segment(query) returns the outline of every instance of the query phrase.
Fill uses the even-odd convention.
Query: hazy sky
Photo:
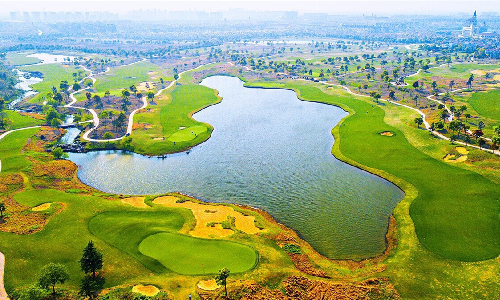
[[[309,12],[326,12],[332,14],[376,14],[381,15],[402,14],[452,14],[464,12],[471,13],[476,9],[478,13],[487,12],[495,12],[500,13],[500,0],[472,1],[451,0],[439,1],[417,1],[409,0],[387,1],[372,1],[368,0],[360,1],[331,0],[327,1],[210,1],[139,1],[113,1],[88,0],[84,1],[8,1],[0,0],[1,13],[5,14],[11,11],[113,11],[119,13],[127,11],[140,9],[147,10],[159,9],[164,10],[190,10],[223,11],[230,9],[261,10],[292,10],[300,13]]]

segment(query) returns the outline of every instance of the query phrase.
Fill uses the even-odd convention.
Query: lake
[[[294,92],[289,90],[245,88],[238,78],[219,76],[204,79],[201,84],[218,90],[223,99],[221,103],[209,107],[195,114],[194,119],[214,125],[214,130],[210,139],[187,153],[168,155],[166,159],[153,158],[117,151],[102,151],[86,153],[71,153],[68,158],[80,166],[78,176],[82,182],[106,192],[121,194],[158,194],[168,192],[181,192],[206,201],[244,204],[263,209],[271,214],[280,222],[294,229],[320,253],[330,258],[343,259],[360,259],[374,256],[384,251],[388,220],[395,206],[404,196],[403,192],[390,182],[337,160],[331,153],[333,139],[331,130],[347,113],[338,107],[299,100]]]

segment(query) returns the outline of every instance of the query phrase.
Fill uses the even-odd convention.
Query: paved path
[[[104,142],[117,141],[121,140],[132,133],[134,115],[140,110],[146,108],[148,104],[146,95],[141,100],[143,101],[143,105],[139,108],[131,112],[129,117],[127,129],[126,134],[120,137],[112,139],[93,139],[88,137],[99,125],[99,118],[95,110],[73,105],[78,101],[74,95],[79,92],[88,88],[73,92],[70,95],[71,102],[63,106],[66,107],[84,109],[88,111],[92,114],[93,118],[93,122],[94,126],[83,134],[82,139],[92,142]],[[84,78],[81,82],[88,78],[92,80],[94,86],[96,79],[92,71],[82,66],[86,71],[90,72],[88,76]],[[178,81],[174,79],[168,86],[164,88],[159,90],[155,95],[155,97],[159,96],[164,90],[168,89],[174,85]],[[193,69],[187,70],[183,72],[179,73],[179,79],[181,78],[182,74],[186,72],[195,70],[214,63],[208,63],[210,64],[201,65]],[[129,64],[130,65],[147,60],[143,58],[143,60]],[[106,73],[111,69],[108,67],[105,72]]]
[[[3,281],[4,269],[5,259],[3,253],[0,252],[0,300],[4,300],[9,299],[4,287],[4,279]]]

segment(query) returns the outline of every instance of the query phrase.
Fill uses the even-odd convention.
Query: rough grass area
[[[135,151],[142,154],[154,155],[158,155],[183,151],[206,140],[211,136],[212,128],[209,124],[198,122],[191,117],[193,113],[220,101],[220,99],[213,90],[204,86],[194,85],[180,85],[170,92],[166,92],[156,99],[156,105],[147,106],[149,109],[136,115],[134,122],[149,124],[148,128],[140,130],[135,130],[132,135]]]
[[[255,250],[247,246],[232,242],[219,240],[210,240],[191,237],[178,234],[166,233],[159,233],[150,236],[143,240],[139,246],[140,252],[157,260],[169,269],[181,274],[215,274],[221,269],[225,267],[229,269],[234,273],[244,272],[253,268],[256,264],[258,260],[258,255]]]
[[[496,120],[500,120],[500,90],[492,90],[485,92],[479,92],[473,93],[468,101],[472,106],[477,113],[482,116],[488,118]]]

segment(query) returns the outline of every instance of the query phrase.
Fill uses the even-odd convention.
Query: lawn
[[[102,75],[96,77],[95,89],[100,93],[103,93],[107,90],[113,90],[126,88],[127,90],[131,85],[136,85],[141,82],[150,81],[159,82],[161,77],[165,80],[171,80],[166,71],[157,65],[147,61],[142,61],[131,65],[127,65],[113,68],[108,72]],[[157,77],[154,80],[153,77]]]
[[[91,219],[89,223],[89,228],[92,233],[114,247],[121,250],[135,258],[151,271],[158,272],[166,272],[165,268],[155,260],[139,252],[139,244],[146,238],[151,235],[161,232],[176,232],[181,229],[189,215],[178,209],[168,209],[170,210],[160,212],[142,211],[124,211],[120,212],[116,211],[102,213]]]
[[[39,93],[33,97],[34,98],[29,101],[33,103],[42,102],[45,98],[47,93],[51,91],[53,86],[59,90],[60,82],[62,81],[66,81],[71,84],[72,84],[74,80],[73,73],[78,72],[79,68],[72,65],[69,66],[60,64],[44,64],[46,65],[26,66],[20,67],[24,71],[38,71],[43,73],[43,81],[35,84],[31,86],[33,90],[37,91]]]
[[[28,53],[22,53],[8,52],[6,55],[6,60],[7,60],[9,64],[17,66],[24,65],[35,64],[40,62],[41,60],[37,58],[33,57],[27,57]]]
[[[35,126],[40,125],[45,121],[43,120],[39,120],[28,116],[24,116],[20,114],[20,113],[16,111],[6,110],[5,112],[7,118],[9,122],[8,129],[11,130],[21,128]]]
[[[495,120],[500,120],[500,90],[493,90],[485,92],[474,92],[468,101],[477,113],[482,116],[488,118]]]
[[[238,273],[247,271],[253,268],[256,264],[258,260],[258,255],[256,251],[247,246],[229,241],[201,239],[183,235],[170,233],[159,233],[150,236],[143,240],[139,246],[140,252],[157,260],[166,267],[177,273],[189,275],[210,274],[215,274],[221,269],[225,267],[231,270],[232,273]]]
[[[220,101],[220,99],[213,90],[204,86],[196,85],[177,85],[173,91],[165,91],[156,101],[156,105],[149,106],[151,110],[135,115],[134,123],[142,123],[151,124],[150,128],[144,129],[134,130],[132,134],[133,142],[136,152],[144,154],[157,155],[176,152],[183,151],[206,140],[211,136],[212,128],[209,124],[198,122],[191,117],[193,113]]]
[[[0,141],[0,159],[2,164],[1,172],[17,172],[30,165],[30,161],[25,157],[27,156],[20,152],[26,143],[27,139],[39,131],[39,128],[29,129],[17,132],[10,133],[1,140]]]

